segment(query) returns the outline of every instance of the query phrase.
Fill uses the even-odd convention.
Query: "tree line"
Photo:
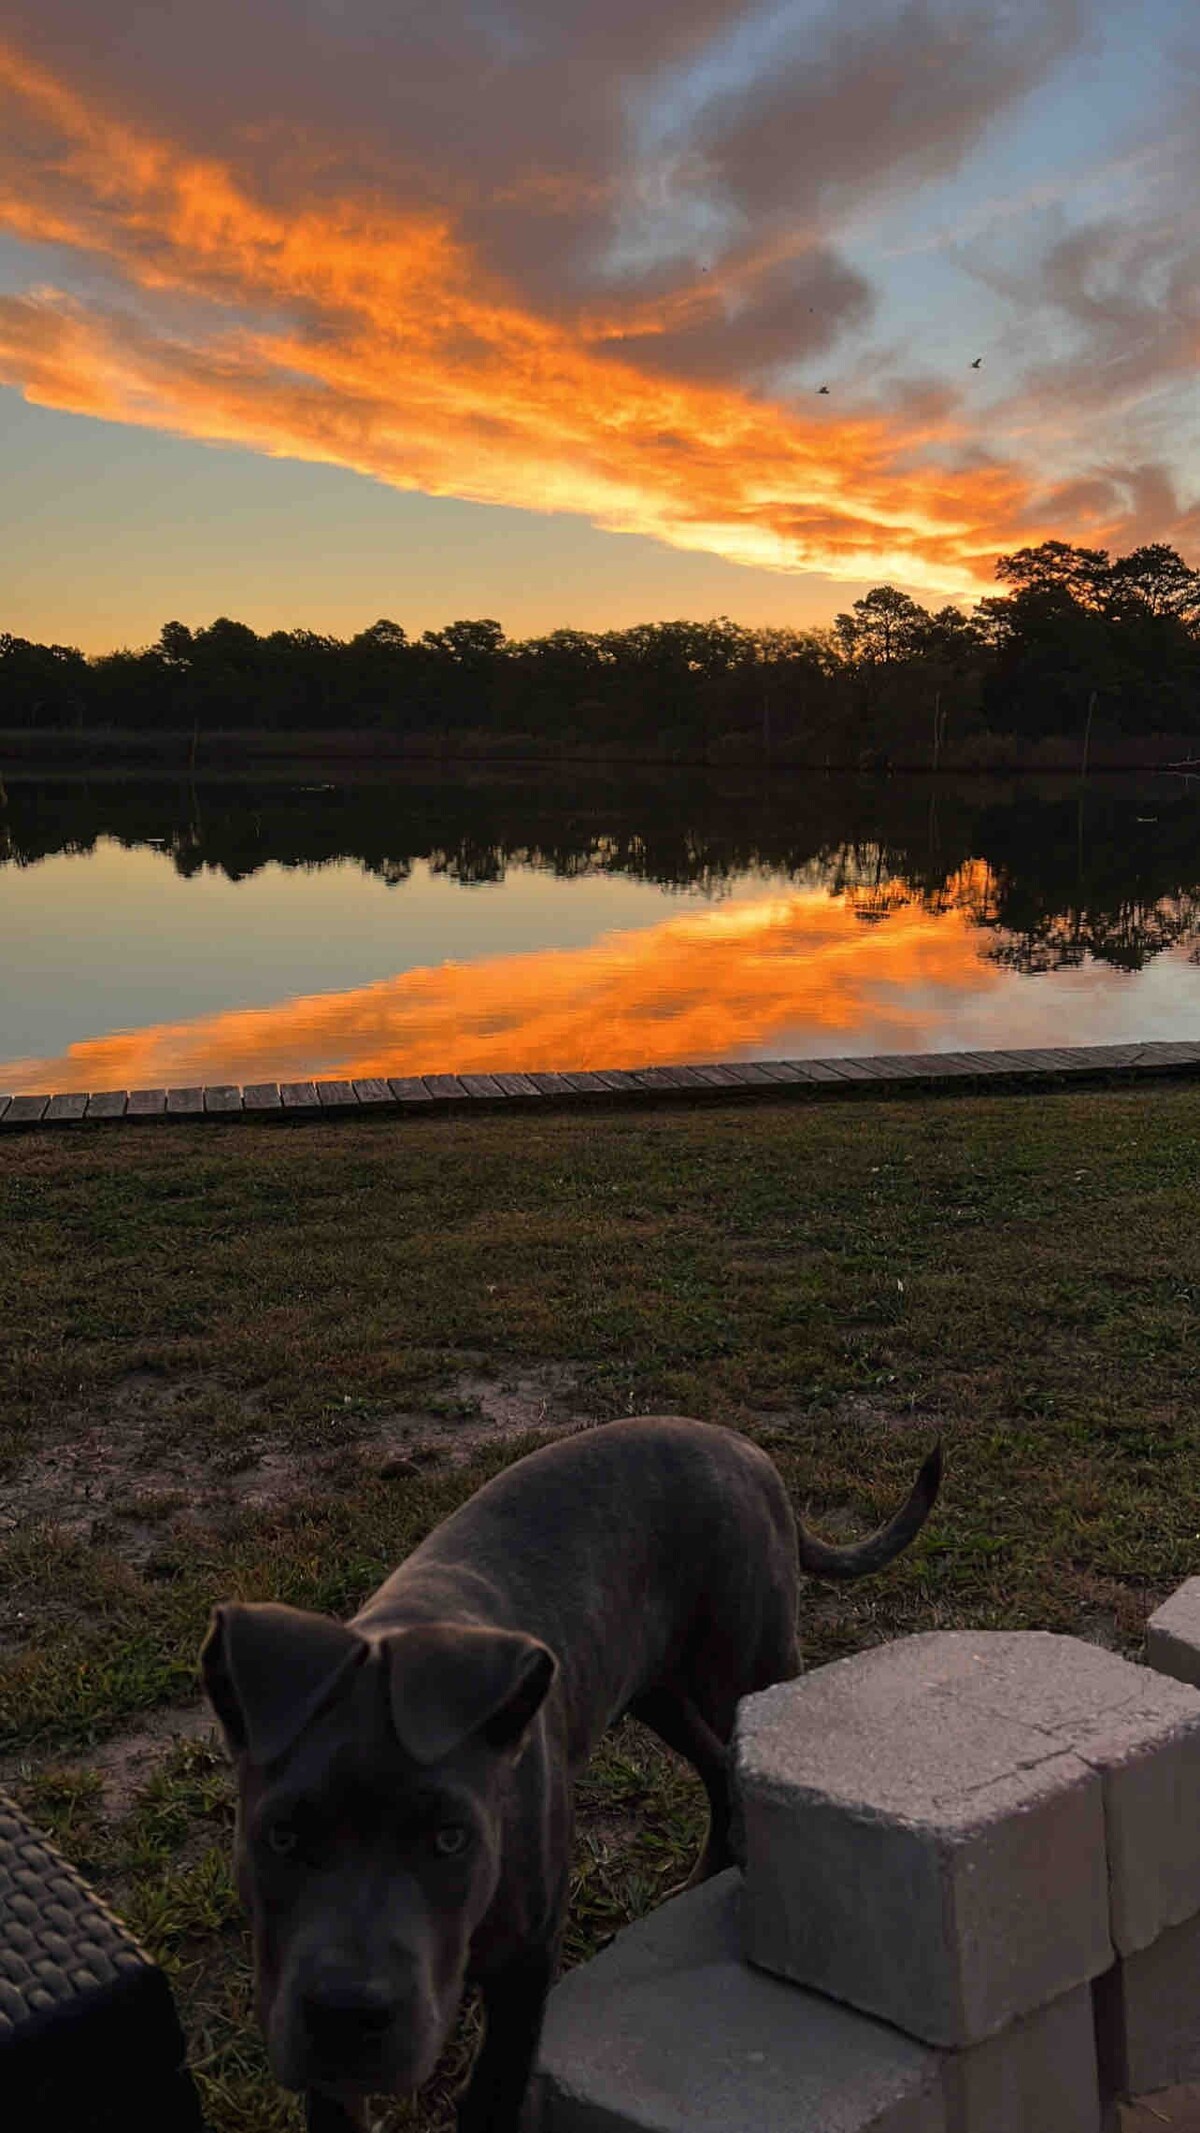
[[[1168,735],[1186,741],[1200,731],[1200,576],[1167,544],[1146,544],[1123,556],[1049,540],[1000,559],[997,591],[968,613],[952,604],[933,612],[892,586],[875,587],[825,629],[749,628],[728,619],[662,622],[603,632],[561,629],[524,641],[509,639],[494,619],[459,620],[415,638],[384,618],[347,641],[302,629],[260,634],[224,616],[197,630],[171,620],[152,646],[97,656],[0,633],[0,729],[50,732],[380,734],[404,744],[464,737],[508,750],[581,748],[708,762],[759,755],[820,764],[988,762],[988,741],[1037,745],[1094,731],[1096,746]]]

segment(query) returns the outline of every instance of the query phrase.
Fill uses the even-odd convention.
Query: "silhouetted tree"
[[[57,645],[43,646],[0,631],[0,722],[16,727],[77,727],[85,721],[91,676],[87,661],[78,649]]]
[[[1200,573],[1188,567],[1176,550],[1164,543],[1141,546],[1113,564],[1108,579],[1110,607],[1117,616],[1127,614],[1131,608],[1141,608],[1156,618],[1168,618],[1191,622],[1200,617]]]
[[[853,603],[852,612],[837,615],[834,626],[848,658],[872,666],[888,666],[909,656],[915,648],[921,627],[929,619],[926,611],[909,596],[885,584]]]
[[[1036,547],[1021,549],[997,561],[996,575],[1000,582],[1011,585],[1017,593],[1065,593],[1083,607],[1101,609],[1106,603],[1110,569],[1107,551],[1081,548],[1056,540],[1049,540]]]
[[[179,621],[169,621],[163,625],[158,642],[158,648],[164,660],[171,666],[185,668],[190,665],[193,651],[193,639],[191,629]]]

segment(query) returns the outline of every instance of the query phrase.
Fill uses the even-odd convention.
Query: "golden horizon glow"
[[[812,888],[734,900],[645,928],[615,930],[580,948],[539,950],[421,967],[348,991],[316,994],[260,1008],[235,1009],[82,1040],[55,1057],[28,1058],[0,1066],[0,1093],[87,1091],[321,1079],[358,1079],[434,1073],[581,1069],[712,1061],[749,1055],[799,1028],[837,1039],[851,1052],[860,1033],[870,1031],[874,1049],[919,1050],[928,1013],[908,1003],[914,986],[952,998],[989,992],[1002,973],[981,957],[980,923],[991,910],[992,884],[986,868],[973,863],[950,882],[935,912],[914,899],[900,882],[832,896]]]
[[[819,417],[743,389],[639,369],[610,319],[540,317],[465,243],[450,212],[347,189],[331,197],[312,184],[287,206],[275,205],[249,172],[119,118],[11,45],[0,43],[0,230],[101,264],[121,295],[85,300],[52,286],[0,297],[0,378],[36,405],[352,470],[403,490],[585,517],[604,530],[636,534],[773,572],[818,572],[844,580],[891,579],[934,597],[968,599],[986,589],[997,552],[1054,533],[1032,474],[979,453],[950,398],[941,411],[848,409],[823,400]],[[637,332],[650,334],[721,300],[715,283],[643,308]],[[1079,531],[1100,540],[1107,526],[1083,513]],[[292,162],[303,168],[305,143],[291,142]]]

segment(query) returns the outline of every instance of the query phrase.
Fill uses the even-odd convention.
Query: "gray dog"
[[[431,1533],[349,1623],[275,1604],[218,1606],[200,1659],[205,1685],[238,1769],[237,1885],[253,1921],[258,2005],[276,2078],[306,2093],[309,2133],[347,2133],[366,2124],[365,2097],[411,2092],[431,2076],[468,1983],[482,1994],[486,2033],[458,2111],[459,2133],[515,2133],[564,1925],[572,1829],[572,1778],[607,1727],[631,1712],[694,1765],[707,1791],[711,1823],[694,1881],[730,1864],[727,1750],[740,1697],[797,1673],[798,1571],[845,1579],[882,1568],[918,1533],[938,1493],[941,1447],[928,1456],[905,1507],[874,1537],[855,1547],[833,1548],[799,1529],[770,1458],[740,1435],[691,1420],[650,1418],[610,1423],[539,1449],[502,1472]]]

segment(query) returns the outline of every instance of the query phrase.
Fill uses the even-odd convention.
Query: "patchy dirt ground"
[[[312,1489],[314,1473],[333,1485],[339,1477],[366,1468],[396,1479],[434,1462],[465,1464],[487,1445],[536,1433],[565,1434],[597,1420],[582,1407],[569,1371],[544,1367],[499,1379],[465,1372],[430,1407],[371,1412],[349,1398],[328,1412],[324,1449],[292,1441],[265,1416],[257,1396],[196,1375],[173,1378],[146,1369],[130,1371],[115,1386],[104,1423],[67,1414],[33,1451],[15,1460],[0,1481],[0,1531],[46,1525],[70,1537],[100,1540],[143,1568],[173,1531],[219,1522],[224,1510],[283,1502]]]
[[[59,1758],[49,1766],[43,1761],[36,1767],[96,1772],[102,1789],[97,1804],[104,1817],[116,1821],[128,1813],[153,1774],[166,1760],[178,1742],[198,1740],[219,1744],[219,1729],[207,1706],[200,1704],[150,1713],[134,1728],[96,1746],[81,1756]],[[35,1766],[22,1758],[0,1758],[0,1789],[22,1786]]]
[[[498,1377],[467,1369],[425,1407],[379,1409],[349,1397],[330,1405],[319,1443],[295,1440],[264,1408],[256,1393],[196,1374],[173,1376],[147,1369],[130,1370],[114,1385],[104,1422],[67,1411],[34,1449],[16,1457],[0,1475],[0,1533],[41,1527],[74,1539],[101,1543],[140,1570],[151,1570],[173,1541],[215,1528],[239,1509],[280,1505],[312,1492],[315,1479],[329,1489],[371,1473],[398,1481],[428,1465],[463,1466],[492,1444],[538,1435],[562,1436],[597,1425],[569,1368],[541,1365]],[[858,1395],[838,1403],[837,1425],[911,1429],[911,1417],[890,1411],[880,1399]],[[767,1441],[785,1441],[800,1413],[778,1408],[749,1418],[760,1425]],[[829,1506],[817,1513],[825,1536],[838,1541],[858,1530],[847,1507]],[[11,1632],[0,1609],[0,1646]]]
[[[173,1378],[145,1369],[130,1371],[114,1386],[110,1413],[103,1425],[66,1417],[48,1440],[12,1466],[0,1482],[0,1531],[35,1527],[103,1544],[146,1572],[174,1539],[221,1522],[223,1514],[248,1506],[284,1503],[313,1489],[314,1474],[330,1485],[364,1470],[400,1480],[430,1463],[465,1464],[484,1446],[537,1433],[560,1435],[593,1425],[596,1418],[581,1407],[570,1371],[543,1367],[496,1378],[466,1371],[428,1408],[364,1414],[359,1403],[347,1401],[344,1419],[333,1410],[327,1451],[295,1445],[268,1427],[256,1397],[194,1375]],[[137,1726],[58,1766],[98,1772],[102,1785],[101,1810],[109,1818],[120,1818],[179,1740],[219,1738],[209,1710],[198,1704],[153,1712]],[[26,1767],[19,1758],[0,1759],[0,1786],[21,1782]],[[21,1623],[4,1621],[0,1610],[0,1642],[20,1642]],[[219,1405],[222,1427],[206,1432],[202,1417]]]

